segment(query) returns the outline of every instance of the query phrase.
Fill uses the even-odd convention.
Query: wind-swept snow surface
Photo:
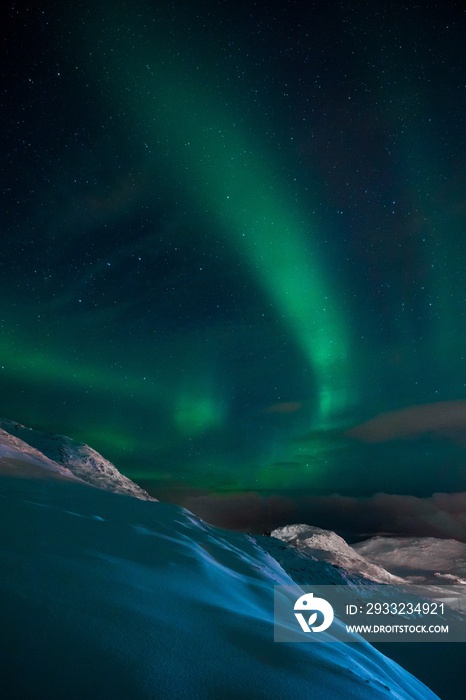
[[[301,590],[274,560],[246,535],[222,531],[207,525],[181,507],[135,499],[64,480],[35,480],[0,477],[0,616],[2,628],[0,647],[2,695],[7,698],[36,699],[172,699],[279,700],[404,699],[429,700],[437,697],[418,681],[367,644],[316,643],[282,644],[273,642],[273,588],[276,583],[295,586],[297,598]]]

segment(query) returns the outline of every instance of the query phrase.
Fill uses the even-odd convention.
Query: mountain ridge
[[[115,466],[95,450],[85,443],[76,441],[67,436],[43,432],[32,428],[27,427],[16,421],[0,418],[0,456],[7,457],[7,451],[11,459],[17,459],[21,462],[22,457],[35,460],[37,465],[40,464],[51,472],[57,473],[66,478],[74,478],[101,489],[135,497],[143,500],[158,501],[130,479],[119,472]],[[14,456],[10,450],[16,451]],[[11,468],[9,472],[14,473]]]

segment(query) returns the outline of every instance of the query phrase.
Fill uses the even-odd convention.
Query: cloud
[[[441,437],[447,437],[464,443],[466,435],[466,401],[446,401],[434,403],[407,407],[398,411],[383,413],[361,424],[354,427],[346,432],[346,436],[371,443],[387,441],[417,435],[423,433],[434,433]]]
[[[266,413],[284,414],[295,413],[299,411],[303,408],[303,402],[299,401],[292,402],[282,402],[273,404],[265,408],[263,412]]]
[[[264,532],[286,524],[301,522],[345,533],[347,537],[372,536],[377,534],[411,536],[428,536],[442,538],[452,538],[466,542],[466,492],[456,493],[435,493],[428,498],[382,493],[363,498],[341,496],[337,494],[319,497],[305,496],[294,498],[283,496],[264,496],[256,492],[226,495],[210,494],[197,495],[191,494],[185,497],[183,505],[210,523],[223,527],[246,531]]]

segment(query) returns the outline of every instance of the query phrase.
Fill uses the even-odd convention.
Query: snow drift
[[[3,628],[0,638],[0,670],[4,697],[28,699],[120,699],[145,700],[159,698],[217,700],[271,700],[395,699],[429,700],[437,697],[415,678],[366,643],[278,644],[273,641],[273,585],[289,585],[298,598],[302,591],[277,562],[247,535],[219,530],[208,525],[181,507],[130,497],[79,483],[71,471],[19,441],[2,433],[2,450],[16,450],[14,458],[0,450],[0,461],[12,468],[30,463],[48,475],[59,474],[59,478],[36,479],[26,472],[23,479],[0,476],[0,614]],[[316,568],[316,579],[326,572]]]

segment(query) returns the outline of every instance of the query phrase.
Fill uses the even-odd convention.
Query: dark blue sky
[[[427,497],[435,492],[464,490],[464,423],[451,417],[450,402],[465,400],[465,128],[466,98],[464,43],[465,17],[460,3],[327,3],[265,2],[236,6],[226,2],[182,3],[44,3],[37,9],[17,2],[5,10],[1,151],[2,252],[0,258],[0,412],[6,417],[86,441],[157,495],[193,492],[296,492],[369,496],[378,491]],[[363,431],[349,437],[347,431],[379,414],[432,404],[434,423],[423,415],[408,434],[397,432],[374,443]]]

